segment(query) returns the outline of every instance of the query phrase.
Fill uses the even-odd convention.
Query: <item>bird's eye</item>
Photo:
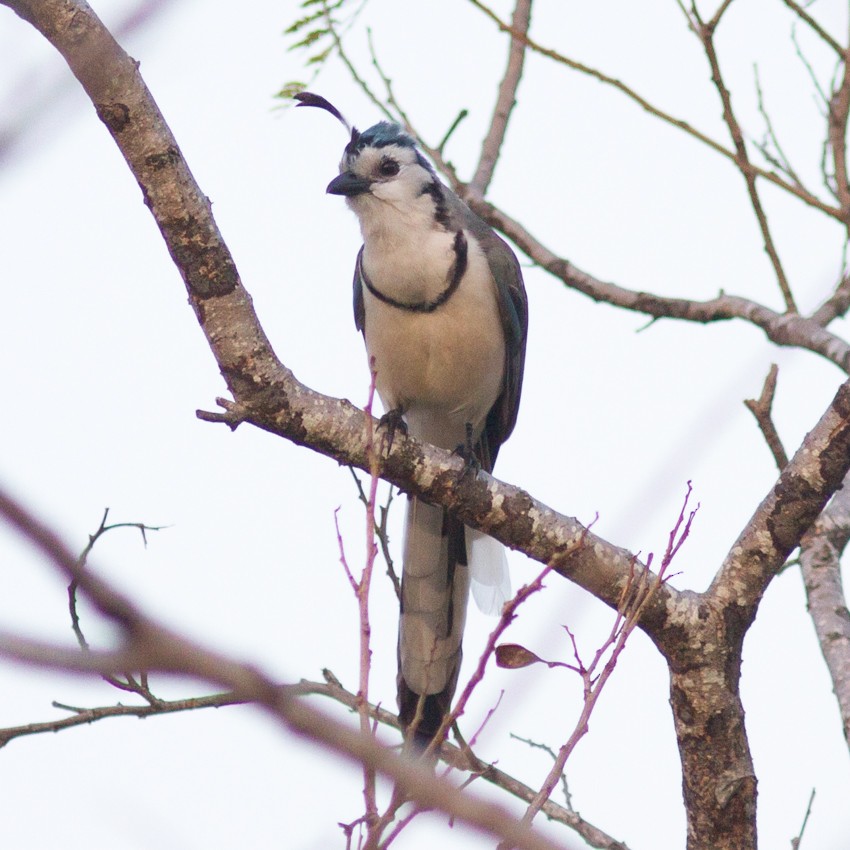
[[[389,157],[384,157],[379,164],[379,172],[381,176],[390,177],[397,175],[399,171],[399,163],[395,160]]]

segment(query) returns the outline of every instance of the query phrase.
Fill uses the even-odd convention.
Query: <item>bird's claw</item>
[[[396,432],[399,432],[406,436],[408,432],[408,427],[403,417],[404,413],[403,409],[399,407],[386,412],[378,419],[378,428],[385,430],[384,438],[387,454],[391,451]]]
[[[471,423],[466,423],[466,438],[465,442],[457,446],[453,453],[464,460],[464,469],[461,475],[461,480],[471,473],[475,476],[481,471],[481,464],[475,452],[473,431]]]

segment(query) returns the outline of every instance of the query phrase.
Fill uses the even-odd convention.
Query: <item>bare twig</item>
[[[794,0],[782,0],[788,8],[795,12],[799,18],[803,21],[828,45],[833,49],[842,61],[845,59],[845,50],[806,10],[803,6]]]
[[[761,395],[758,400],[748,399],[744,401],[745,406],[753,413],[777,465],[780,471],[788,464],[788,458],[772,418],[772,406],[775,393],[778,374],[778,368],[777,364],[772,364],[764,383]]]
[[[480,760],[468,746],[456,746],[444,740],[438,754],[444,762],[459,770],[472,771],[474,775],[503,790],[520,800],[528,803],[533,799],[536,791],[493,765]],[[575,812],[551,800],[546,800],[541,811],[548,819],[569,826],[592,847],[602,850],[628,850],[627,846],[588,822]],[[357,703],[356,695],[345,689],[329,671],[324,671],[327,683],[302,681],[297,687],[299,693],[321,695],[332,699],[356,711]],[[399,724],[396,716],[377,706],[371,706],[372,716],[384,724],[397,729]]]
[[[452,135],[463,120],[467,117],[469,113],[467,109],[461,109],[455,119],[449,127],[436,149],[440,154],[442,156],[444,149]]]
[[[68,728],[91,723],[108,718],[132,716],[130,717],[144,718],[166,714],[183,712],[212,707],[220,707],[245,703],[244,699],[237,698],[232,692],[187,698],[176,700],[158,700],[154,703],[135,706],[122,704],[93,708],[74,707],[54,702],[54,707],[72,712],[71,716],[67,716],[53,721],[47,721],[0,729],[0,748],[13,739],[25,736],[47,733],[55,733]]]
[[[713,18],[704,24],[694,6],[689,18],[697,23],[696,32],[703,46],[711,71],[711,78],[721,100],[723,111],[723,119],[727,126],[735,151],[734,160],[745,182],[752,207],[759,225],[765,249],[772,263],[778,284],[784,299],[787,312],[792,313],[798,312],[786,275],[773,240],[767,219],[756,183],[757,173],[748,156],[743,133],[732,106],[731,95],[724,81],[714,43],[714,34],[721,15],[728,7],[728,3],[724,3]]]
[[[554,762],[558,757],[556,752],[548,745],[541,743],[510,733],[510,737],[528,745],[529,747],[539,749],[547,753]],[[571,792],[569,790],[567,777],[565,771],[561,775],[561,785],[566,807],[573,812]]]
[[[754,75],[757,97],[758,110],[765,123],[765,131],[764,140],[760,143],[755,143],[758,149],[769,163],[788,176],[794,185],[805,189],[800,178],[791,164],[781,145],[771,119],[764,102],[764,97],[757,65],[754,65]],[[770,143],[776,151],[776,155],[772,154],[770,150]]]
[[[728,148],[683,120],[676,117],[656,106],[620,80],[566,56],[553,49],[543,46],[527,35],[523,40],[527,47],[542,55],[619,91],[651,115],[691,136],[731,161],[737,162],[737,151]],[[779,174],[751,164],[753,174],[766,180],[804,201],[808,205],[823,212],[832,217],[841,220],[841,210],[826,203],[815,195],[789,182]],[[522,38],[522,34],[514,31],[510,24],[504,21],[491,9],[479,0],[468,0],[491,19],[502,31],[510,34],[517,38]]]
[[[832,295],[811,315],[812,321],[825,328],[834,319],[845,315],[850,305],[850,276],[843,267],[841,279]],[[844,252],[846,253],[848,243],[845,239]],[[842,265],[846,265],[846,256],[845,261]]]
[[[573,633],[565,627],[572,643],[574,656],[583,682],[584,696],[581,714],[568,740],[559,750],[549,773],[524,814],[523,823],[530,824],[551,795],[557,783],[563,779],[565,765],[578,743],[589,732],[589,720],[605,685],[612,674],[629,637],[636,627],[647,604],[664,582],[667,570],[689,534],[698,506],[684,519],[692,489],[689,481],[686,495],[679,515],[670,533],[658,575],[649,576],[647,569],[633,569],[631,580],[624,585],[616,618],[608,637],[596,652],[590,665],[586,667],[581,660]],[[504,841],[499,847],[506,850],[512,845]]]
[[[522,76],[526,47],[524,39],[527,35],[531,16],[531,0],[517,0],[514,10],[511,27],[512,32],[519,33],[522,37],[511,35],[508,62],[504,77],[501,82],[489,129],[482,145],[482,149],[477,169],[469,184],[469,191],[483,197],[491,181],[501,150],[510,116],[516,102],[516,93]]]
[[[707,323],[735,318],[742,319],[763,330],[769,339],[777,345],[803,348],[820,354],[846,372],[850,372],[850,347],[847,342],[810,319],[795,313],[782,314],[751,300],[724,293],[706,302],[663,297],[644,292],[634,291],[594,277],[553,252],[533,236],[518,222],[488,202],[470,199],[470,205],[478,215],[513,241],[535,262],[570,287],[595,300],[658,318],[672,318],[701,323]]]
[[[724,0],[718,8],[714,16],[708,21],[707,26],[714,30],[718,25],[722,17],[726,12],[731,4],[732,0]],[[696,11],[696,6],[694,2],[693,7]]]
[[[834,86],[828,105],[828,131],[827,135],[832,156],[834,172],[834,186],[836,197],[841,207],[845,224],[850,228],[850,184],[848,180],[847,151],[847,124],[850,111],[850,69],[845,57],[840,85]]]
[[[113,530],[123,528],[135,528],[140,532],[144,545],[147,546],[147,531],[161,531],[165,526],[150,526],[143,523],[129,522],[106,524],[110,508],[105,508],[98,530],[89,536],[89,541],[80,554],[77,567],[81,570],[86,568],[88,558],[97,542],[103,535]],[[156,705],[161,701],[153,694],[148,686],[146,675],[142,671],[139,682],[131,672],[124,672],[124,680],[111,675],[103,675],[104,680],[117,689],[141,695],[150,705]],[[77,598],[78,580],[72,579],[68,586],[68,598],[72,629],[82,650],[90,649],[83,632],[77,606]]]
[[[371,633],[369,601],[374,564],[377,553],[375,511],[376,495],[379,482],[380,460],[375,447],[375,434],[372,413],[376,384],[376,373],[373,362],[367,403],[364,409],[367,433],[367,443],[371,469],[369,492],[365,494],[356,475],[352,472],[365,508],[366,530],[366,550],[363,568],[359,578],[355,577],[348,563],[341,534],[335,513],[336,530],[342,566],[357,599],[359,622],[359,667],[358,710],[361,733],[365,736],[374,735],[369,710],[369,682],[371,667]],[[343,825],[349,840],[356,828],[366,827],[366,848],[374,845],[381,835],[373,831],[378,820],[375,771],[371,766],[363,764],[365,813],[351,824]]]
[[[386,775],[400,787],[405,795],[427,808],[438,808],[482,832],[500,840],[507,840],[525,850],[559,850],[553,843],[525,827],[499,807],[460,792],[450,784],[438,779],[419,765],[406,760],[374,741],[373,735],[354,730],[304,704],[294,689],[280,687],[254,668],[195,644],[154,621],[103,580],[78,568],[77,558],[49,528],[0,488],[0,514],[65,576],[78,579],[79,587],[100,611],[120,626],[125,636],[125,648],[112,652],[90,652],[0,635],[0,655],[25,662],[67,671],[112,673],[129,668],[144,668],[196,677],[230,688],[236,701],[256,702],[291,731]]]
[[[394,488],[390,485],[387,489],[387,497],[385,503],[379,507],[380,521],[376,520],[374,532],[378,540],[387,569],[386,574],[392,583],[397,599],[401,599],[400,579],[394,567],[394,562],[389,546],[389,535],[388,524],[391,506],[394,498]],[[369,500],[353,467],[348,466],[358,491],[358,497],[365,506]]]
[[[815,790],[813,787],[809,800],[802,824],[798,834],[791,842],[792,850],[799,850],[800,845],[810,816],[815,795]]]
[[[377,551],[375,540],[375,506],[380,468],[378,453],[375,448],[372,409],[374,400],[377,375],[373,361],[370,365],[371,377],[367,404],[364,411],[367,431],[367,450],[370,460],[370,486],[365,513],[366,527],[365,532],[366,548],[365,561],[361,577],[357,585],[357,595],[360,631],[360,655],[359,664],[360,676],[358,694],[361,733],[365,736],[373,735],[368,709],[369,697],[369,680],[371,669],[371,631],[369,601],[372,575]],[[376,778],[374,768],[364,764],[364,799],[366,807],[364,817],[367,827],[367,845],[373,823],[377,817]]]

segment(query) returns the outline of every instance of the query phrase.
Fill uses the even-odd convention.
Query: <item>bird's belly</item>
[[[465,291],[462,285],[451,299],[432,313],[413,313],[387,305],[364,292],[366,310],[365,335],[368,354],[376,370],[376,386],[386,409],[402,408],[412,435],[451,450],[464,442],[468,422],[479,435],[489,411],[501,391],[505,357],[504,337],[493,295]]]

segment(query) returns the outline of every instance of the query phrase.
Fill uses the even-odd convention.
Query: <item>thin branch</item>
[[[74,712],[70,715],[56,720],[33,723],[15,727],[0,728],[0,748],[16,738],[46,733],[55,733],[65,729],[93,723],[102,719],[129,716],[142,718],[189,711],[205,708],[243,704],[246,700],[238,698],[231,692],[206,696],[187,698],[176,700],[160,700],[156,703],[136,706],[123,704],[93,708],[80,708],[54,703],[54,707]]]
[[[723,1],[714,15],[707,24],[712,30],[716,29],[721,19],[731,4],[732,0],[723,0]]]
[[[765,123],[765,134],[763,142],[755,144],[766,160],[779,170],[787,175],[790,180],[797,186],[805,189],[801,180],[791,164],[780,143],[769,114],[765,106],[763,92],[757,65],[753,65],[756,89],[758,110]],[[772,155],[769,148],[771,142],[776,152],[776,156]]]
[[[388,524],[390,511],[394,496],[394,488],[389,485],[386,502],[379,507],[380,521],[375,521],[374,532],[378,539],[383,557],[387,567],[386,574],[392,583],[397,600],[401,598],[401,592],[400,579],[395,569],[389,546],[389,537]],[[348,466],[358,491],[358,499],[366,506],[368,498],[358,477],[353,467]]]
[[[654,105],[620,80],[563,55],[557,51],[543,46],[530,37],[523,37],[480,0],[468,0],[496,24],[500,30],[524,41],[527,47],[542,55],[619,91],[651,115],[693,137],[711,149],[733,162],[737,162],[737,152],[731,150],[683,120],[677,118]],[[810,206],[838,220],[842,220],[842,210],[829,205],[813,194],[789,182],[776,173],[751,164],[753,174],[770,182],[800,199]]]
[[[442,761],[458,770],[471,771],[477,777],[505,791],[523,802],[529,803],[536,796],[536,791],[493,765],[481,760],[467,747],[459,747],[445,740],[438,751]],[[588,822],[571,809],[558,804],[551,800],[546,800],[541,811],[548,819],[569,826],[592,847],[602,850],[628,850],[627,846]],[[326,683],[303,681],[297,687],[299,693],[323,695],[356,711],[357,696],[346,690],[329,671],[325,671]],[[400,729],[397,717],[379,706],[370,706],[371,714],[381,723],[396,729]]]
[[[368,31],[367,38],[372,64],[381,79],[386,91],[387,97],[387,102],[390,108],[394,110],[398,118],[405,127],[416,135],[409,118],[405,111],[396,99],[392,85],[392,81],[382,68],[378,60],[377,55],[373,41],[371,31]],[[341,43],[338,43],[338,49],[342,55]]]
[[[196,677],[231,689],[236,700],[255,702],[292,732],[321,744],[330,750],[369,767],[395,781],[405,795],[427,808],[439,808],[483,833],[526,850],[559,850],[554,843],[516,822],[514,817],[500,807],[459,791],[449,783],[434,777],[429,771],[376,743],[371,735],[354,730],[305,704],[293,689],[280,687],[254,668],[187,640],[150,618],[106,582],[78,569],[76,558],[52,530],[0,489],[0,514],[64,576],[78,577],[80,588],[103,613],[121,627],[127,644],[124,649],[107,654],[75,650],[9,636],[0,637],[0,653],[6,657],[65,671],[112,673],[125,669],[138,667]]]
[[[629,582],[623,588],[616,619],[606,640],[597,650],[591,663],[586,668],[580,657],[574,635],[567,629],[573,648],[574,655],[583,684],[584,697],[581,713],[569,738],[557,753],[552,767],[523,817],[523,822],[530,825],[563,776],[566,763],[580,741],[589,732],[589,721],[604,688],[614,670],[630,636],[640,622],[641,616],[649,601],[664,583],[667,570],[689,534],[698,507],[690,512],[686,520],[685,515],[692,490],[689,482],[680,513],[668,537],[668,541],[658,574],[650,577],[647,571],[634,568]],[[509,850],[509,843],[503,843],[500,850]]]
[[[436,149],[442,155],[445,147],[453,134],[462,121],[467,117],[469,113],[467,109],[461,109],[455,119],[449,127]]]
[[[696,17],[698,23],[697,34],[703,46],[711,71],[711,78],[721,100],[723,111],[723,119],[727,126],[735,151],[734,161],[745,181],[750,201],[760,229],[765,249],[772,263],[778,284],[784,299],[787,312],[792,313],[798,312],[789,284],[772,236],[756,183],[757,173],[749,158],[741,128],[732,106],[731,95],[724,81],[714,43],[714,33],[719,16],[729,6],[725,3],[711,22],[704,24]],[[842,205],[842,211],[847,208]]]
[[[510,737],[527,745],[532,748],[540,749],[549,755],[553,762],[557,760],[557,753],[548,745],[541,743],[510,733]],[[571,794],[569,788],[566,772],[562,772],[561,777],[561,787],[565,802],[566,807],[571,811],[573,811]]]
[[[829,45],[842,61],[845,57],[845,50],[801,5],[793,0],[782,0],[788,8],[795,12],[799,18],[807,24],[827,45]]]
[[[360,729],[364,737],[372,734],[368,710],[371,663],[371,632],[369,600],[373,570],[377,551],[375,540],[375,507],[380,465],[374,442],[375,432],[372,410],[375,394],[377,373],[372,361],[370,385],[367,404],[364,410],[367,433],[367,452],[370,457],[370,485],[365,514],[366,527],[365,531],[366,551],[363,570],[356,589],[359,617],[359,639],[360,643],[358,699],[359,703]],[[377,818],[376,775],[373,768],[363,765],[364,780],[365,822],[367,826],[367,843],[372,834],[373,823]]]
[[[802,824],[798,834],[791,842],[792,850],[799,850],[804,833],[810,816],[815,795],[815,790],[813,787],[809,800]]]
[[[843,212],[843,219],[850,228],[850,183],[848,179],[847,150],[847,124],[850,111],[850,68],[845,58],[842,79],[840,85],[834,86],[828,105],[828,133],[829,147],[832,153],[834,171],[835,193]]]
[[[140,532],[144,545],[147,546],[147,532],[163,530],[164,526],[150,526],[144,523],[130,522],[106,524],[110,509],[106,507],[98,528],[89,538],[88,542],[80,554],[78,560],[78,570],[85,570],[89,556],[99,539],[109,531],[126,528],[134,528]],[[125,672],[123,680],[111,675],[103,675],[104,680],[117,689],[141,695],[150,705],[156,705],[161,701],[149,690],[144,672],[140,683],[130,672]],[[86,650],[91,649],[84,635],[77,607],[77,598],[78,580],[72,579],[68,586],[68,600],[72,629],[81,649]]]
[[[819,354],[834,363],[845,372],[850,372],[850,347],[845,340],[821,327],[819,323],[797,314],[782,314],[751,300],[723,293],[708,302],[658,296],[650,293],[630,290],[609,282],[602,281],[555,254],[535,238],[518,222],[488,202],[469,199],[470,205],[478,215],[513,241],[536,263],[570,287],[595,300],[658,318],[675,318],[704,324],[736,318],[747,321],[764,331],[768,338],[777,345],[803,348]]]
[[[772,418],[772,406],[775,393],[778,373],[778,368],[777,364],[772,364],[764,383],[761,395],[758,400],[748,399],[744,401],[745,406],[749,409],[756,419],[780,472],[788,464],[788,458]]]
[[[477,169],[469,184],[470,191],[483,197],[491,182],[504,140],[511,113],[516,103],[516,93],[522,76],[526,47],[524,40],[528,33],[531,15],[531,0],[517,0],[513,13],[511,29],[522,36],[511,35],[508,63],[504,76],[500,84],[496,103],[488,132],[484,140]]]
[[[811,316],[812,321],[821,326],[825,327],[836,318],[844,316],[850,308],[850,276],[843,268],[841,280],[833,293]],[[846,240],[844,247],[845,252],[848,244]]]

